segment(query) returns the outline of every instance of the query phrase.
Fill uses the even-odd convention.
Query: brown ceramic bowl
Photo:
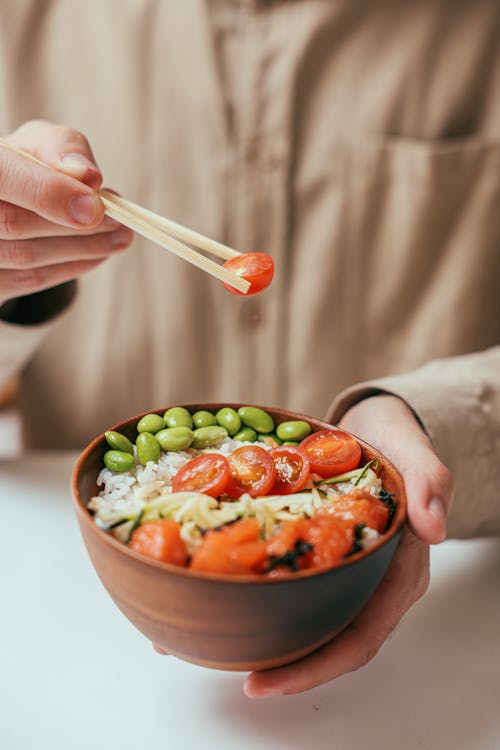
[[[104,435],[100,435],[81,454],[74,470],[72,488],[78,519],[86,546],[98,575],[116,604],[133,624],[149,639],[170,653],[191,662],[213,668],[229,670],[263,670],[293,661],[320,647],[346,626],[368,601],[382,578],[394,553],[406,515],[406,501],[403,480],[395,468],[375,449],[359,440],[362,448],[362,463],[376,457],[380,463],[380,475],[386,490],[394,494],[397,505],[389,530],[374,546],[351,556],[334,568],[319,572],[309,570],[299,571],[289,578],[271,579],[256,575],[233,576],[197,572],[147,558],[135,552],[99,528],[86,508],[88,500],[98,492],[96,479],[103,465],[102,460],[107,447]],[[262,407],[272,415],[276,423],[288,420],[306,419],[315,431],[332,427],[327,423],[285,410]],[[112,427],[133,439],[139,415]],[[241,406],[234,404],[185,404],[191,412],[202,408],[214,411],[224,405]]]

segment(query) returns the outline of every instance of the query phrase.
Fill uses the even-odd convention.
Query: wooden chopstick
[[[210,253],[226,260],[241,255],[235,250],[159,215],[105,189],[101,189],[96,192],[103,202],[106,214],[146,238],[241,292],[245,294],[252,285],[248,281],[179,241],[181,239],[199,247]],[[51,167],[28,152],[0,138],[0,145],[44,167]]]
[[[195,246],[219,258],[226,260],[239,256],[241,253],[226,245],[210,238],[202,234],[177,223],[150,210],[140,206],[127,199],[117,195],[104,188],[97,191],[102,198],[106,198],[115,206],[123,208],[137,217],[141,217],[146,221],[153,224],[164,232],[181,241]]]

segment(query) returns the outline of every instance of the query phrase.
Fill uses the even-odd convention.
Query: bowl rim
[[[271,412],[278,412],[286,417],[292,417],[296,420],[305,420],[313,426],[313,431],[338,429],[352,436],[364,448],[373,453],[383,466],[388,467],[400,481],[396,510],[388,530],[372,545],[344,558],[333,566],[300,570],[288,576],[274,578],[257,573],[251,574],[228,574],[193,570],[151,558],[137,552],[99,527],[88,510],[78,488],[80,472],[86,460],[105,440],[104,431],[119,431],[132,423],[137,422],[145,415],[155,413],[161,415],[172,406],[152,410],[127,418],[108,428],[93,439],[83,450],[78,457],[71,475],[72,500],[79,521],[101,541],[125,557],[156,569],[193,580],[233,584],[261,584],[268,585],[289,584],[293,582],[329,574],[336,570],[356,565],[388,544],[394,537],[400,533],[407,520],[407,497],[403,478],[394,464],[376,448],[356,435],[335,425],[303,413],[277,407],[262,406],[245,402],[207,402],[202,404],[193,402],[172,405],[184,407],[189,411],[203,409],[215,411],[225,406],[237,409],[243,406],[252,406]]]

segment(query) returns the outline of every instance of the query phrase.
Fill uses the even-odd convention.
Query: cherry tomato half
[[[274,272],[274,262],[272,257],[266,253],[255,252],[243,253],[225,262],[223,267],[235,273],[239,276],[252,283],[246,295],[228,284],[224,284],[228,290],[237,295],[244,296],[249,296],[257,294],[269,286],[273,278]]]
[[[274,485],[270,493],[283,495],[298,492],[304,488],[309,477],[310,465],[308,457],[300,448],[283,446],[270,450],[270,454],[274,462],[276,471],[276,476]]]
[[[172,492],[178,492],[191,491],[207,494],[213,497],[217,497],[225,491],[230,475],[229,465],[227,459],[222,455],[214,453],[208,453],[197,457],[187,462],[176,474],[173,479],[172,486]]]
[[[357,468],[361,458],[361,447],[354,438],[344,431],[337,429],[331,429],[313,433],[300,442],[300,447],[306,454],[309,459],[311,471],[324,478],[328,478]]]
[[[258,446],[249,445],[238,448],[231,453],[228,457],[230,476],[225,492],[231,497],[237,498],[246,492],[254,497],[268,494],[274,484],[276,473],[274,461],[267,450]]]

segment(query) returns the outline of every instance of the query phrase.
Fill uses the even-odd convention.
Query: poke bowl
[[[372,596],[391,560],[407,515],[403,480],[393,465],[377,450],[356,437],[321,420],[281,409],[233,403],[175,405],[126,419],[95,438],[80,455],[72,476],[73,500],[82,536],[97,574],[117,606],[148,639],[167,652],[195,664],[226,670],[264,670],[292,662],[319,648],[349,624]]]

